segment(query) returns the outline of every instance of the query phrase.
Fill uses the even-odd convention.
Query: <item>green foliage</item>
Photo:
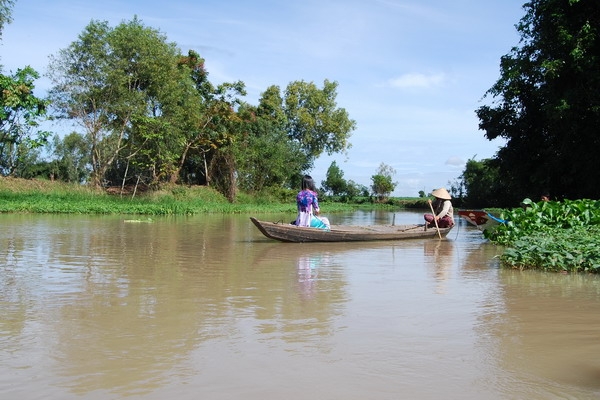
[[[593,226],[589,227],[576,227],[569,229],[552,232],[543,232],[533,233],[517,240],[507,249],[501,257],[503,264],[513,268],[526,269],[538,269],[546,271],[559,272],[563,271],[574,272],[591,272],[596,273],[600,272],[600,253],[598,249],[600,245],[600,226]]]
[[[246,95],[244,82],[210,84],[202,57],[191,49],[185,57],[160,31],[145,26],[136,18],[112,28],[106,22],[92,21],[70,46],[51,59],[49,73],[53,86],[50,92],[53,106],[60,117],[76,120],[84,129],[90,145],[91,182],[98,187],[140,180],[154,187],[164,183],[198,183],[217,188],[231,201],[235,201],[238,189],[257,192],[276,185],[291,186],[293,180],[310,169],[319,154],[345,151],[349,146],[348,139],[355,125],[343,108],[338,108],[335,102],[337,83],[325,80],[322,90],[313,84],[300,81],[290,83],[282,97],[277,86],[271,86],[263,94],[257,107],[246,104],[240,98]],[[55,159],[55,169],[62,176],[73,176]]]
[[[14,5],[15,0],[0,0],[0,38],[1,36],[5,25],[12,22],[12,9]]]
[[[566,200],[562,202],[548,201],[535,202],[526,198],[522,203],[523,207],[501,212],[500,218],[509,221],[505,224],[501,224],[491,231],[485,231],[486,237],[495,242],[504,245],[509,245],[518,239],[539,232],[553,232],[557,230],[596,225],[600,225],[600,200]]]
[[[289,84],[286,89],[284,99],[284,111],[287,121],[286,129],[291,139],[298,142],[305,153],[309,166],[324,152],[330,155],[334,153],[346,151],[349,146],[348,140],[351,133],[356,127],[355,121],[350,119],[347,112],[344,108],[337,108],[336,100],[338,83],[325,80],[321,90],[315,84],[302,81],[296,81]]]
[[[369,197],[369,189],[365,185],[359,184],[355,182],[352,180],[348,180],[347,182],[347,186],[346,193],[349,199],[353,199],[359,196]]]
[[[287,134],[278,119],[267,112],[265,104],[257,109],[248,105],[243,105],[240,109],[239,113],[244,121],[241,126],[242,132],[232,146],[234,150],[239,187],[243,190],[256,193],[262,192],[266,188],[270,188],[278,186],[291,187],[291,176],[304,168],[304,156],[298,144],[288,140]]]
[[[496,158],[499,177],[503,178],[502,185],[503,191],[517,199],[536,196],[547,190],[557,198],[600,198],[600,170],[597,166],[596,149],[600,148],[600,136],[596,133],[600,122],[600,2],[595,1],[533,0],[524,5],[525,15],[516,27],[521,36],[520,45],[500,59],[501,76],[485,95],[493,97],[493,102],[476,110],[482,129],[488,139],[503,138],[507,142],[497,153]],[[506,199],[504,206],[510,205],[510,199]]]
[[[326,176],[326,180],[322,181],[321,184],[324,191],[335,196],[346,194],[348,188],[348,184],[343,177],[344,173],[337,165],[336,161],[333,161],[330,165],[327,171]]]
[[[0,75],[0,174],[4,176],[13,175],[18,168],[23,165],[31,150],[41,147],[45,144],[50,133],[39,129],[39,124],[46,116],[47,101],[38,98],[33,95],[34,85],[34,80],[39,78],[39,74],[29,66],[19,70],[12,76]]]
[[[50,175],[54,178],[65,182],[82,183],[86,181],[89,176],[91,162],[90,158],[91,146],[87,138],[75,132],[73,132],[61,138],[57,135],[55,135],[52,142],[51,168]]]
[[[395,188],[397,183],[393,182],[393,177],[396,172],[392,167],[385,164],[381,163],[376,174],[371,177],[372,183],[371,188],[374,194],[380,202],[385,202]]]
[[[597,250],[600,245],[600,201],[592,200],[582,200],[558,202],[534,202],[526,198],[522,203],[524,207],[502,212],[501,217],[509,222],[501,224],[491,230],[484,232],[485,236],[496,243],[507,246],[502,258],[503,263],[516,268],[534,268],[553,271],[577,271],[600,272],[600,254]]]
[[[504,190],[502,185],[507,183],[501,177],[496,160],[492,159],[488,159],[477,161],[473,159],[469,159],[466,164],[465,168],[459,179],[462,182],[458,185],[463,187],[466,192],[464,199],[464,206],[472,208],[493,207],[497,207],[503,204],[514,204],[517,202],[513,197],[512,193]],[[452,190],[453,197],[457,197],[456,195],[459,190]]]

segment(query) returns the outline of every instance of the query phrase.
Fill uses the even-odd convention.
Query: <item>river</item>
[[[246,215],[211,215],[167,217],[3,214],[0,223],[0,399],[254,399],[500,399],[600,399],[600,282],[597,276],[517,271],[500,267],[497,257],[501,250],[486,241],[478,230],[460,222],[445,239],[366,243],[300,244],[277,243],[262,236]],[[358,212],[327,215],[333,223],[421,223],[421,213]],[[294,215],[257,215],[264,220],[292,220]]]

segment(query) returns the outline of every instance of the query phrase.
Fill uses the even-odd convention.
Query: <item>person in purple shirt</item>
[[[320,213],[318,201],[318,196],[313,178],[308,175],[304,175],[302,182],[302,187],[296,198],[297,203],[298,213],[295,223],[297,226],[321,228],[326,229],[330,229],[330,224],[328,218],[316,216]]]

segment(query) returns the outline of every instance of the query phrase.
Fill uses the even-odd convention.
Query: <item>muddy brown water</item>
[[[477,230],[461,223],[444,239],[373,243],[285,244],[264,238],[245,215],[208,215],[189,217],[157,217],[18,215],[0,215],[0,398],[5,399],[287,399],[600,399],[600,282],[597,276],[522,272],[500,268],[496,256],[500,250],[485,241]],[[358,212],[328,215],[333,223],[417,223],[422,217],[417,213]],[[288,215],[258,215],[264,220],[293,219]]]

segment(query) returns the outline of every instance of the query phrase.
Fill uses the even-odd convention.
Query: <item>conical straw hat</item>
[[[451,198],[450,194],[448,192],[445,188],[440,188],[433,191],[432,190],[432,195],[435,197],[445,200],[450,200]]]

